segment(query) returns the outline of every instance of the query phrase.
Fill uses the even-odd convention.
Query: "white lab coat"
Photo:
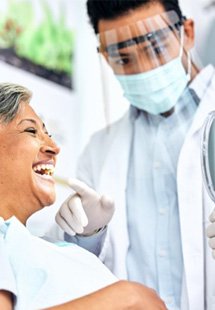
[[[210,111],[215,110],[215,73],[203,98],[200,103],[193,122],[182,148],[179,159],[177,175],[177,179],[182,246],[184,263],[184,276],[181,305],[181,310],[215,310],[215,260],[212,259],[211,251],[208,245],[205,230],[208,224],[208,217],[214,206],[210,200],[203,186],[202,181],[201,164],[200,155],[201,129],[206,117]],[[120,278],[126,278],[126,259],[129,243],[126,214],[126,191],[127,173],[129,158],[129,151],[132,134],[132,122],[128,113],[108,130],[101,131],[95,134],[86,148],[80,160],[78,173],[78,177],[94,188],[99,192],[111,195],[115,199],[116,210],[113,218],[109,225],[106,239],[100,257],[109,268]]]

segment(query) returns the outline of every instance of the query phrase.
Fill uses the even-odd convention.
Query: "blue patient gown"
[[[15,297],[15,309],[26,310],[40,309],[60,304],[90,293],[117,281],[115,277],[99,260],[95,255],[83,249],[76,245],[67,243],[53,244],[34,236],[13,216],[10,220],[0,222],[0,290],[7,290],[12,292]]]

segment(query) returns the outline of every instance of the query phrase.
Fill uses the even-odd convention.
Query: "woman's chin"
[[[35,181],[34,184],[34,190],[36,195],[41,203],[41,204],[43,207],[51,205],[55,202],[56,198],[55,183],[53,179],[54,178],[44,178],[40,176],[36,175]]]
[[[55,191],[52,193],[50,193],[42,198],[43,207],[49,206],[53,204],[54,204],[54,203],[56,199],[56,195]]]

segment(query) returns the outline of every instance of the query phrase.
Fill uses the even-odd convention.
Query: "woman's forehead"
[[[37,122],[42,123],[42,121],[35,111],[28,103],[22,102],[20,104],[19,110],[15,118],[16,122],[16,123],[22,119],[33,119]]]

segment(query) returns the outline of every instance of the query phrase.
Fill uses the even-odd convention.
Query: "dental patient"
[[[119,281],[102,263],[95,255],[73,244],[65,243],[51,243],[31,235],[25,226],[27,220],[32,214],[41,209],[52,204],[55,200],[55,187],[53,174],[59,149],[48,133],[44,124],[29,104],[31,97],[31,92],[23,86],[5,83],[0,85],[0,195],[1,199],[0,210],[0,310],[18,309],[22,310],[45,309],[117,309],[166,309],[163,303],[153,290],[133,282]]]

